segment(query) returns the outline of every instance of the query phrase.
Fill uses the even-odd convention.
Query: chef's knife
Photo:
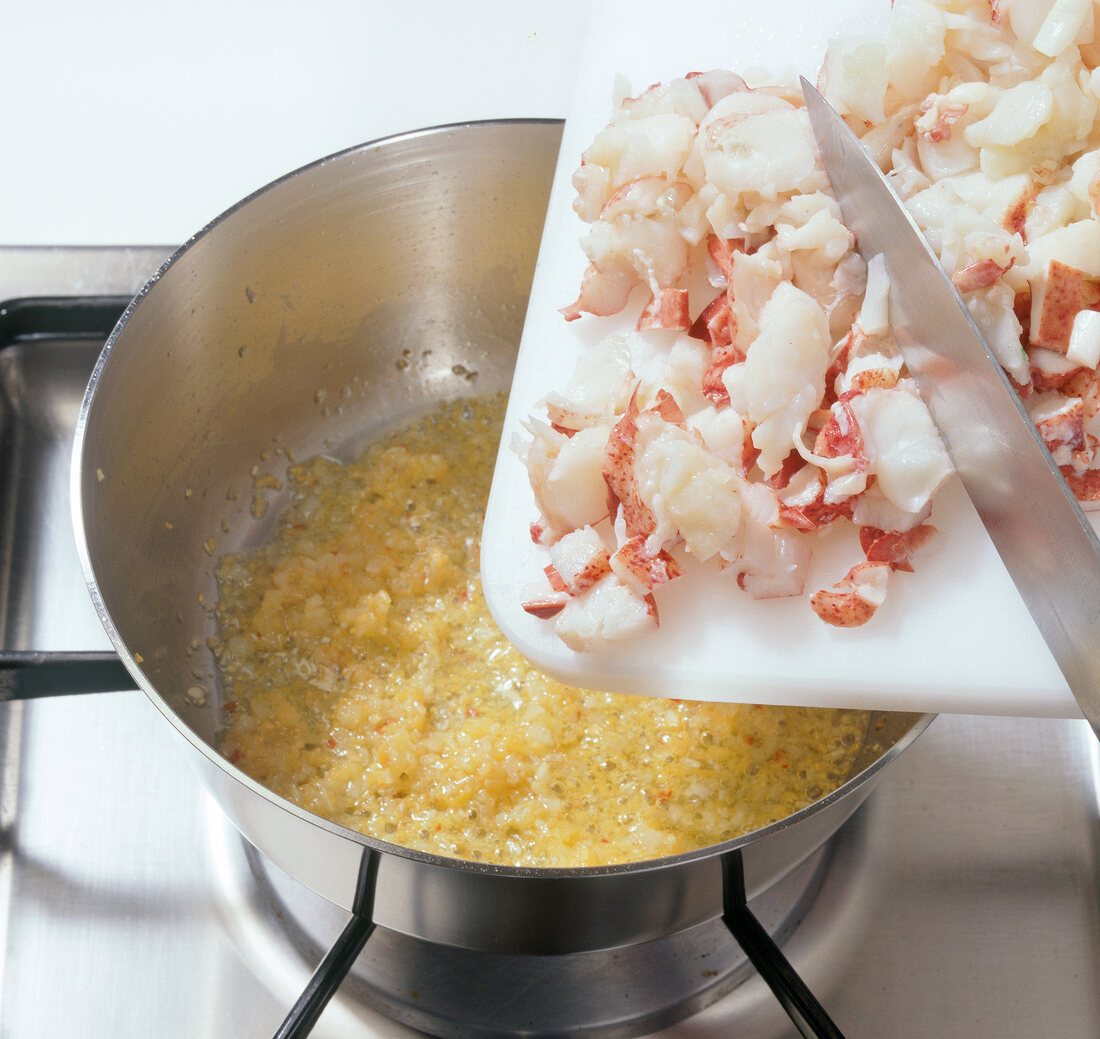
[[[1100,542],[956,289],[898,196],[839,115],[804,78],[802,86],[811,124],[845,222],[865,260],[882,254],[890,280],[890,319],[901,353],[935,422],[972,503],[1087,719],[1100,735]]]

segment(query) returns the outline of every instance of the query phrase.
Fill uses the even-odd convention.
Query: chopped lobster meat
[[[884,600],[891,566],[883,562],[864,562],[853,567],[844,578],[830,589],[818,591],[811,596],[810,604],[815,613],[825,622],[836,627],[858,627],[868,622]]]
[[[1027,352],[1032,392],[1063,391],[1073,382],[1082,369],[1064,354],[1032,346]]]
[[[1084,368],[1075,370],[1060,388],[1066,396],[1078,398],[1083,402],[1085,423],[1090,423],[1100,412],[1100,375],[1094,370]]]
[[[657,607],[652,595],[639,596],[613,574],[599,581],[578,596],[570,598],[558,614],[555,623],[555,631],[568,648],[580,652],[587,651],[654,632],[658,626]]]
[[[536,421],[530,421],[526,425],[531,440],[517,445],[517,450],[526,465],[530,482],[542,512],[540,519],[530,527],[531,536],[536,543],[551,544],[576,527],[598,522],[607,515],[606,488],[600,476],[608,430],[605,426],[582,429],[568,434]]]
[[[602,579],[611,574],[610,554],[599,535],[592,527],[587,526],[565,535],[550,548],[551,562],[543,570],[550,588],[534,590],[521,604],[526,613],[545,618],[557,615],[570,599],[586,591]]]
[[[1075,452],[1085,451],[1087,445],[1084,424],[1084,403],[1080,398],[1066,397],[1059,394],[1048,393],[1034,396],[1028,402],[1030,415],[1042,438],[1058,464],[1069,464]]]
[[[601,419],[600,413],[595,411],[585,411],[562,399],[558,399],[553,395],[548,395],[545,403],[547,415],[551,428],[567,436],[571,436],[581,429],[589,428],[597,424]]]
[[[551,586],[559,591],[566,591],[572,595],[579,594],[611,572],[610,553],[599,534],[593,527],[587,526],[567,534],[550,548],[551,563],[548,568]]]
[[[1066,355],[1068,360],[1093,372],[1100,363],[1100,313],[1095,309],[1082,309],[1074,318]]]
[[[967,114],[968,105],[943,103],[943,98],[933,94],[921,104],[922,115],[917,124],[917,128],[930,142],[939,143],[950,139],[953,125]]]
[[[816,466],[805,463],[797,452],[792,452],[781,470],[771,482],[777,493],[779,505],[777,526],[807,532],[819,530],[840,518],[850,519],[852,514],[852,502],[847,498],[832,500],[828,499],[829,485],[823,474]]]
[[[634,537],[623,543],[609,560],[612,571],[627,584],[645,592],[683,575],[683,568],[667,551],[662,549],[655,554],[650,554],[644,537]]]
[[[689,72],[683,79],[697,89],[707,111],[728,94],[741,90],[747,90],[748,86],[742,77],[726,70],[719,70],[703,72]]]
[[[1100,470],[1089,469],[1081,473],[1075,472],[1071,466],[1062,466],[1061,470],[1072,492],[1085,509],[1100,502]]]
[[[801,595],[805,586],[806,573],[811,557],[811,550],[803,537],[795,531],[781,529],[778,525],[779,505],[774,492],[764,484],[748,483],[741,490],[742,509],[740,526],[735,536],[721,554],[725,570],[734,576],[739,587],[755,598],[775,598]]]
[[[952,281],[959,292],[964,295],[986,288],[995,283],[1005,272],[1008,268],[997,263],[988,257],[966,266],[955,273],[952,277]]]
[[[1026,225],[1028,217],[1034,207],[1037,193],[1037,186],[1030,180],[1026,188],[1006,210],[1001,221],[1003,227],[1010,233],[1017,234],[1026,242]]]
[[[640,314],[637,324],[638,329],[688,330],[692,324],[689,313],[688,290],[679,288],[665,288],[651,294],[650,299]]]
[[[700,313],[689,329],[689,335],[715,346],[730,343],[734,338],[736,320],[730,309],[727,292],[723,291],[714,297]]]
[[[524,611],[534,616],[544,619],[553,617],[560,613],[570,598],[569,593],[552,591],[538,594],[532,598],[526,599],[521,604]]]
[[[950,460],[893,337],[890,321],[891,274],[882,256],[863,260],[832,193],[798,92],[776,81],[752,88],[731,73],[707,73],[660,84],[620,103],[574,175],[574,210],[590,227],[580,245],[589,264],[567,317],[615,315],[635,301],[641,312],[601,346],[586,340],[581,349],[606,357],[559,398],[551,394],[526,456],[542,514],[532,530],[548,551],[575,523],[599,525],[600,559],[593,573],[553,562],[548,596],[573,593],[557,620],[574,646],[600,640],[597,603],[612,611],[608,638],[657,622],[643,595],[678,576],[676,560],[717,558],[719,569],[752,596],[800,595],[813,549],[836,526],[857,527],[864,558],[841,581],[811,597],[816,614],[838,628],[864,624],[883,601],[890,573],[911,571],[916,554],[933,539],[932,501],[950,473]],[[908,0],[894,4],[889,37],[832,43],[818,81],[896,188],[954,285],[1079,500],[1100,506],[1100,128],[1096,99],[1100,40],[1088,3],[994,0]],[[934,357],[922,366],[922,378],[952,377],[951,365]],[[713,294],[697,314],[687,295],[708,283]]]
[[[851,456],[857,469],[867,468],[868,460],[859,423],[851,405],[851,395],[847,395],[837,401],[833,407],[828,422],[822,427],[815,440],[813,453],[824,458],[833,458],[841,456]]]
[[[732,277],[733,258],[734,254],[745,250],[745,239],[725,239],[712,234],[707,241],[707,246],[709,255],[724,278],[728,281]]]
[[[1034,284],[1031,323],[1031,342],[1034,345],[1065,354],[1069,347],[1075,316],[1081,311],[1084,279],[1084,271],[1056,260],[1050,260],[1045,278],[1040,284],[1040,290],[1036,295]]]
[[[566,592],[570,590],[558,570],[552,564],[549,564],[543,569],[553,592]]]
[[[910,557],[937,534],[936,528],[926,524],[922,524],[905,531],[887,531],[867,526],[861,527],[859,533],[860,543],[868,562],[888,563],[894,570],[913,572]]]
[[[661,389],[657,392],[653,405],[647,409],[645,413],[658,414],[666,422],[675,425],[683,425],[685,417],[681,408],[673,396],[667,390]]]
[[[724,377],[728,368],[744,361],[745,355],[732,341],[723,345],[712,346],[711,362],[703,376],[702,388],[704,395],[717,405],[729,403],[729,396]]]
[[[896,387],[901,376],[901,364],[880,364],[869,363],[852,365],[844,375],[844,393],[865,391],[874,387],[889,389]]]
[[[701,387],[703,395],[720,407],[729,403],[729,394],[724,381],[724,374],[729,367],[745,360],[745,353],[736,344],[736,317],[729,305],[727,293],[723,292],[714,298],[700,314],[688,334],[707,343],[711,346],[710,362],[703,376]]]
[[[610,511],[613,518],[620,517],[628,536],[649,536],[656,528],[656,521],[650,509],[641,498],[634,470],[634,445],[638,429],[636,397],[632,397],[630,404],[626,412],[615,425],[607,442],[602,473],[609,492]]]
[[[805,532],[815,531],[826,527],[840,518],[851,519],[852,506],[849,501],[827,502],[823,496],[806,505],[796,506],[784,505],[780,507],[778,521],[780,526],[787,527]]]
[[[636,281],[632,275],[623,271],[604,272],[593,263],[589,263],[583,276],[580,293],[576,301],[560,310],[566,321],[578,320],[584,313],[600,316],[609,316],[619,313],[626,305]]]

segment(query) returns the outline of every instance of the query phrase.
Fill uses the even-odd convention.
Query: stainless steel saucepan
[[[323,451],[341,453],[440,399],[507,388],[520,333],[561,133],[557,122],[513,121],[438,128],[371,143],[317,162],[262,189],[220,217],[181,249],[137,296],[108,340],[89,383],[77,430],[72,486],[78,546],[94,602],[125,667],[186,743],[201,779],[246,838],[282,871],[379,928],[426,944],[495,957],[573,957],[631,947],[711,924],[729,911],[732,855],[749,900],[766,891],[815,853],[866,797],[876,776],[931,721],[927,715],[888,715],[872,728],[851,779],[835,795],[764,830],[701,852],[614,868],[537,870],[478,865],[409,851],[320,820],[263,788],[218,754],[221,692],[207,640],[214,633],[215,569],[220,554],[256,544],[268,532],[285,499],[263,477],[283,478],[288,464]],[[641,1011],[612,1034],[654,1023]],[[445,1022],[414,1022],[446,1033]]]

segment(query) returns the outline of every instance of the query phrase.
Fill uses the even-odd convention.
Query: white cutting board
[[[792,599],[754,600],[711,566],[656,590],[661,626],[655,634],[596,653],[571,652],[554,634],[553,623],[528,615],[519,605],[548,562],[546,550],[532,543],[528,527],[539,516],[524,467],[511,448],[512,438],[548,391],[563,389],[585,344],[632,326],[634,317],[583,318],[567,324],[558,311],[576,298],[585,261],[578,242],[586,227],[572,211],[572,175],[584,150],[610,117],[615,74],[626,75],[633,91],[691,72],[725,67],[746,76],[761,67],[777,75],[792,69],[814,82],[830,38],[882,33],[888,13],[888,0],[788,0],[770,5],[696,0],[686,4],[595,4],[582,55],[576,96],[567,120],[483,534],[482,577],[488,605],[505,635],[539,668],[570,684],[616,691],[704,700],[962,713],[1078,717],[1082,714],[957,479],[940,491],[931,521],[942,533],[915,560],[916,573],[893,573],[886,602],[864,628],[838,629],[825,624],[809,609],[808,592],[834,584],[861,558],[854,535],[817,550],[806,596]]]

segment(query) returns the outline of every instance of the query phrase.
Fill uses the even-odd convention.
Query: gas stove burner
[[[584,1036],[599,1039],[625,1039],[667,1027],[722,999],[756,971],[721,919],[714,920],[656,940],[601,951],[547,956],[511,955],[434,944],[378,926],[341,985],[334,1002],[356,1016],[370,1010],[419,1032],[446,1039],[522,1036]],[[236,930],[245,958],[268,965],[266,972],[289,1006],[296,995],[293,978],[300,982],[325,953],[348,920],[348,914],[307,889],[270,863],[222,818],[212,818],[211,827],[226,904],[247,912],[248,924]],[[749,904],[752,915],[779,946],[795,931],[819,893],[833,858],[831,842]]]

